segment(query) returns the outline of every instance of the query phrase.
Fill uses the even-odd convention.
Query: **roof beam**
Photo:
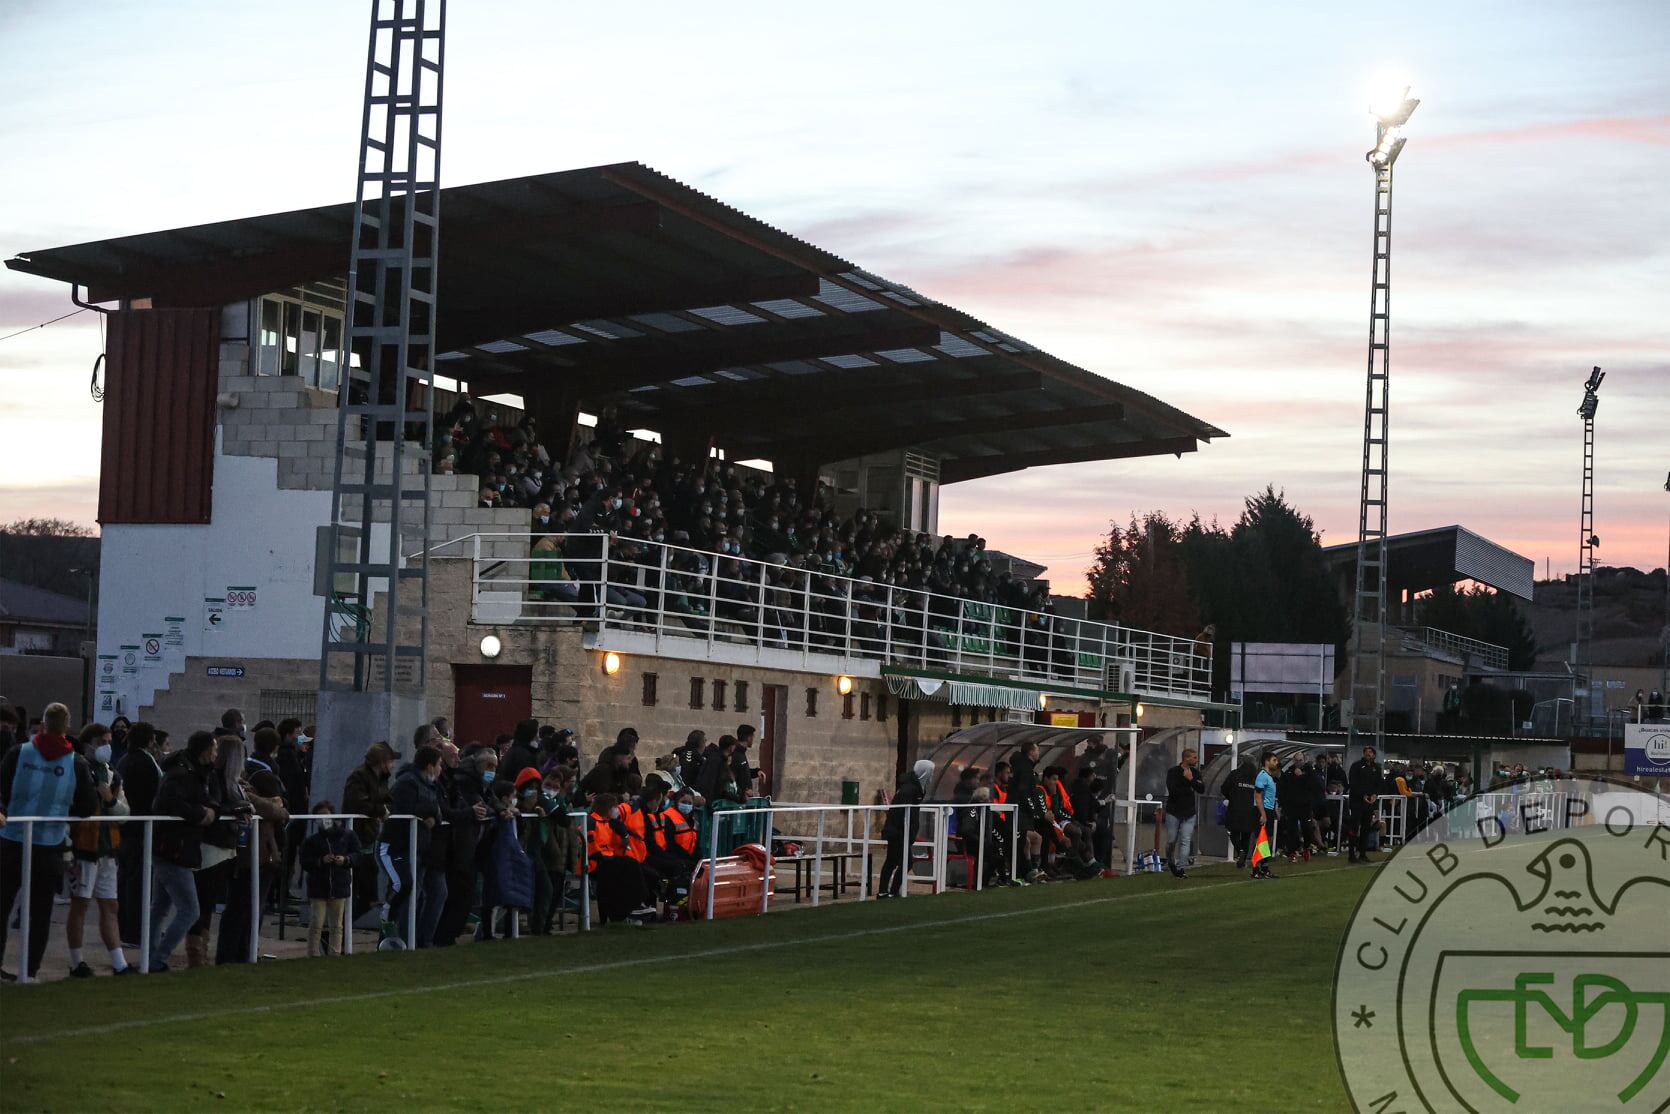
[[[666,282],[595,292],[586,300],[558,301],[546,299],[499,305],[448,314],[444,287],[440,299],[439,341],[450,350],[500,339],[516,340],[522,334],[561,327],[572,322],[619,318],[657,312],[675,312],[697,307],[805,296],[818,290],[817,276],[805,272],[764,278],[717,279],[704,283]],[[565,356],[577,359],[579,346],[569,346]]]
[[[1020,453],[1003,453],[943,460],[940,471],[942,484],[961,482],[1041,466],[1192,452],[1198,447],[1195,437],[1156,438],[1118,444],[1108,444]]]
[[[1036,371],[1003,372],[995,370],[996,361],[979,358],[955,362],[977,373],[993,367],[992,373],[953,382],[937,379],[919,383],[898,381],[890,367],[857,369],[827,373],[832,394],[818,408],[818,423],[836,426],[874,413],[879,408],[941,401],[953,390],[959,399],[1018,393],[1041,389],[1044,379]],[[649,428],[658,429],[658,423],[670,419],[679,426],[698,428],[708,432],[726,432],[758,424],[782,420],[786,411],[805,415],[807,403],[803,379],[791,377],[774,381],[783,386],[772,393],[772,381],[750,382],[747,400],[650,410],[641,405],[629,406],[623,417],[640,420]],[[627,403],[640,402],[643,396],[633,395]],[[909,365],[914,369],[931,365]]]
[[[838,423],[836,429],[812,438],[798,437],[762,444],[754,455],[774,460],[773,452],[815,458],[822,462],[904,447],[927,446],[935,442],[964,437],[1033,429],[1052,429],[1104,422],[1122,422],[1126,414],[1122,405],[1111,404],[1042,412],[1013,413],[983,417],[952,419],[936,422],[854,430],[849,423]]]

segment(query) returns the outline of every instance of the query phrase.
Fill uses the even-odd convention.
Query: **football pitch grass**
[[[5,988],[0,994],[0,1110],[772,1110],[777,1109],[1220,1110],[1349,1108],[1332,1051],[1330,1000],[1335,953],[1357,899],[1375,872],[1334,859],[1278,868],[1279,880],[1253,883],[1226,867],[1203,867],[1184,882],[1160,875],[796,910],[764,918],[462,946],[417,956],[395,953]]]

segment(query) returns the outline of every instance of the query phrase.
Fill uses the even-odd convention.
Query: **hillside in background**
[[[1633,568],[1602,567],[1596,570],[1593,660],[1597,665],[1655,667],[1661,664],[1662,648],[1661,633],[1666,621],[1666,570],[1660,569],[1645,573]],[[1538,642],[1538,668],[1556,668],[1567,659],[1575,633],[1577,594],[1575,581],[1570,577],[1535,584],[1535,602],[1519,605]]]

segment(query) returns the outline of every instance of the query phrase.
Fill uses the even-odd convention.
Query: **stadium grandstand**
[[[1057,613],[1039,566],[938,534],[939,486],[1036,467],[1194,451],[1224,431],[786,234],[641,164],[625,163],[443,189],[434,397],[406,402],[435,408],[435,441],[409,466],[427,471],[428,531],[402,540],[430,557],[427,675],[418,679],[430,714],[452,717],[458,737],[489,739],[532,715],[602,740],[622,721],[673,740],[745,719],[761,723],[768,792],[794,799],[831,800],[846,780],[881,787],[952,729],[985,719],[1129,725],[1141,700],[1155,723],[1199,724],[1212,703],[1208,649],[1184,631],[1146,632]],[[233,705],[255,718],[312,720],[325,609],[346,625],[378,618],[340,605],[327,575],[338,398],[354,397],[360,369],[344,353],[345,256],[354,210],[346,203],[28,252],[7,267],[71,284],[74,297],[107,313],[107,377],[99,510],[103,533],[95,717],[205,723]],[[370,740],[321,738],[316,771],[336,783]]]

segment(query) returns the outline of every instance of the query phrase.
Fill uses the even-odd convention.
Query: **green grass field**
[[[400,953],[8,988],[0,993],[0,1110],[45,1111],[159,1110],[700,1109],[1340,1110],[1348,1106],[1332,1052],[1329,1013],[1333,960],[1348,917],[1373,872],[1327,860],[1282,870],[1279,881],[1251,883],[1223,867],[1202,869],[1183,882],[1161,875],[798,911],[765,918],[468,946],[416,956]]]

